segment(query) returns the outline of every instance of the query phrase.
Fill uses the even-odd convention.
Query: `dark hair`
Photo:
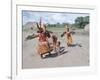
[[[67,31],[69,31],[69,28],[67,28]]]
[[[43,32],[43,29],[42,28],[38,28],[40,29],[36,32],[39,33]]]
[[[58,45],[62,44],[60,42],[60,41],[58,41]]]

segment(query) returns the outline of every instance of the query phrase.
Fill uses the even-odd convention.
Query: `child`
[[[58,53],[56,54],[60,53],[60,41],[58,41],[58,39],[56,35],[52,34],[53,47],[54,52]]]
[[[61,45],[60,41],[58,41],[56,46],[56,50],[57,54],[60,54],[60,43]]]

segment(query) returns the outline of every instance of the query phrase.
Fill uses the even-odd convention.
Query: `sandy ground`
[[[89,64],[89,36],[87,35],[79,34],[81,35],[77,34],[74,34],[73,37],[74,41],[73,46],[69,47],[68,50],[69,51],[67,51],[65,39],[63,38],[59,38],[59,39],[61,42],[61,47],[64,47],[62,52],[58,55],[53,54],[52,56],[48,56],[47,58],[43,59],[42,60],[39,54],[38,54],[36,49],[38,40],[37,38],[35,39],[30,40],[26,41],[25,42],[25,37],[31,33],[25,32],[23,30],[23,43],[22,45],[23,51],[22,55],[23,53],[22,62],[23,62],[22,66],[23,64],[22,68],[25,69],[40,68],[44,68],[59,67],[67,67],[82,66],[88,66]],[[79,44],[83,47],[81,47],[77,44]]]

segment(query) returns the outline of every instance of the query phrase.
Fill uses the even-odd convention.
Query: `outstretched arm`
[[[61,35],[62,38],[64,36],[66,32],[63,32]]]
[[[26,38],[26,40],[30,40],[38,37],[38,35],[32,34],[33,35],[28,35]]]

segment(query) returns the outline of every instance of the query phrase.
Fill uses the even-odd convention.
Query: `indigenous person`
[[[68,27],[66,26],[65,25],[66,30],[65,33],[64,31],[62,35],[61,33],[61,37],[65,36],[65,37],[67,44],[68,47],[71,46],[72,42],[73,42],[72,35]]]
[[[38,33],[39,40],[38,47],[38,52],[41,56],[42,58],[43,56],[43,54],[49,52],[50,54],[50,50],[49,43],[48,42],[46,33],[43,31],[42,31]]]
[[[26,39],[28,40],[29,39],[33,39],[38,37],[38,44],[37,51],[41,56],[41,58],[44,58],[43,54],[48,53],[50,54],[50,46],[48,40],[49,37],[50,39],[50,35],[49,31],[46,30],[46,26],[41,22],[41,18],[40,21],[39,25],[38,22],[37,24],[36,22],[38,30],[36,34],[29,35]]]
[[[49,53],[50,56],[50,45],[48,41],[48,38],[50,38],[50,32],[46,30],[46,25],[44,25],[41,21],[40,19],[40,28],[38,25],[39,31],[36,33],[38,33],[39,41],[38,46],[38,50],[37,50],[39,54],[40,54],[42,58],[44,58],[43,55],[45,53]]]
[[[52,34],[52,38],[53,50],[54,52],[59,53],[60,51],[60,40],[59,42],[57,37],[53,32]]]

